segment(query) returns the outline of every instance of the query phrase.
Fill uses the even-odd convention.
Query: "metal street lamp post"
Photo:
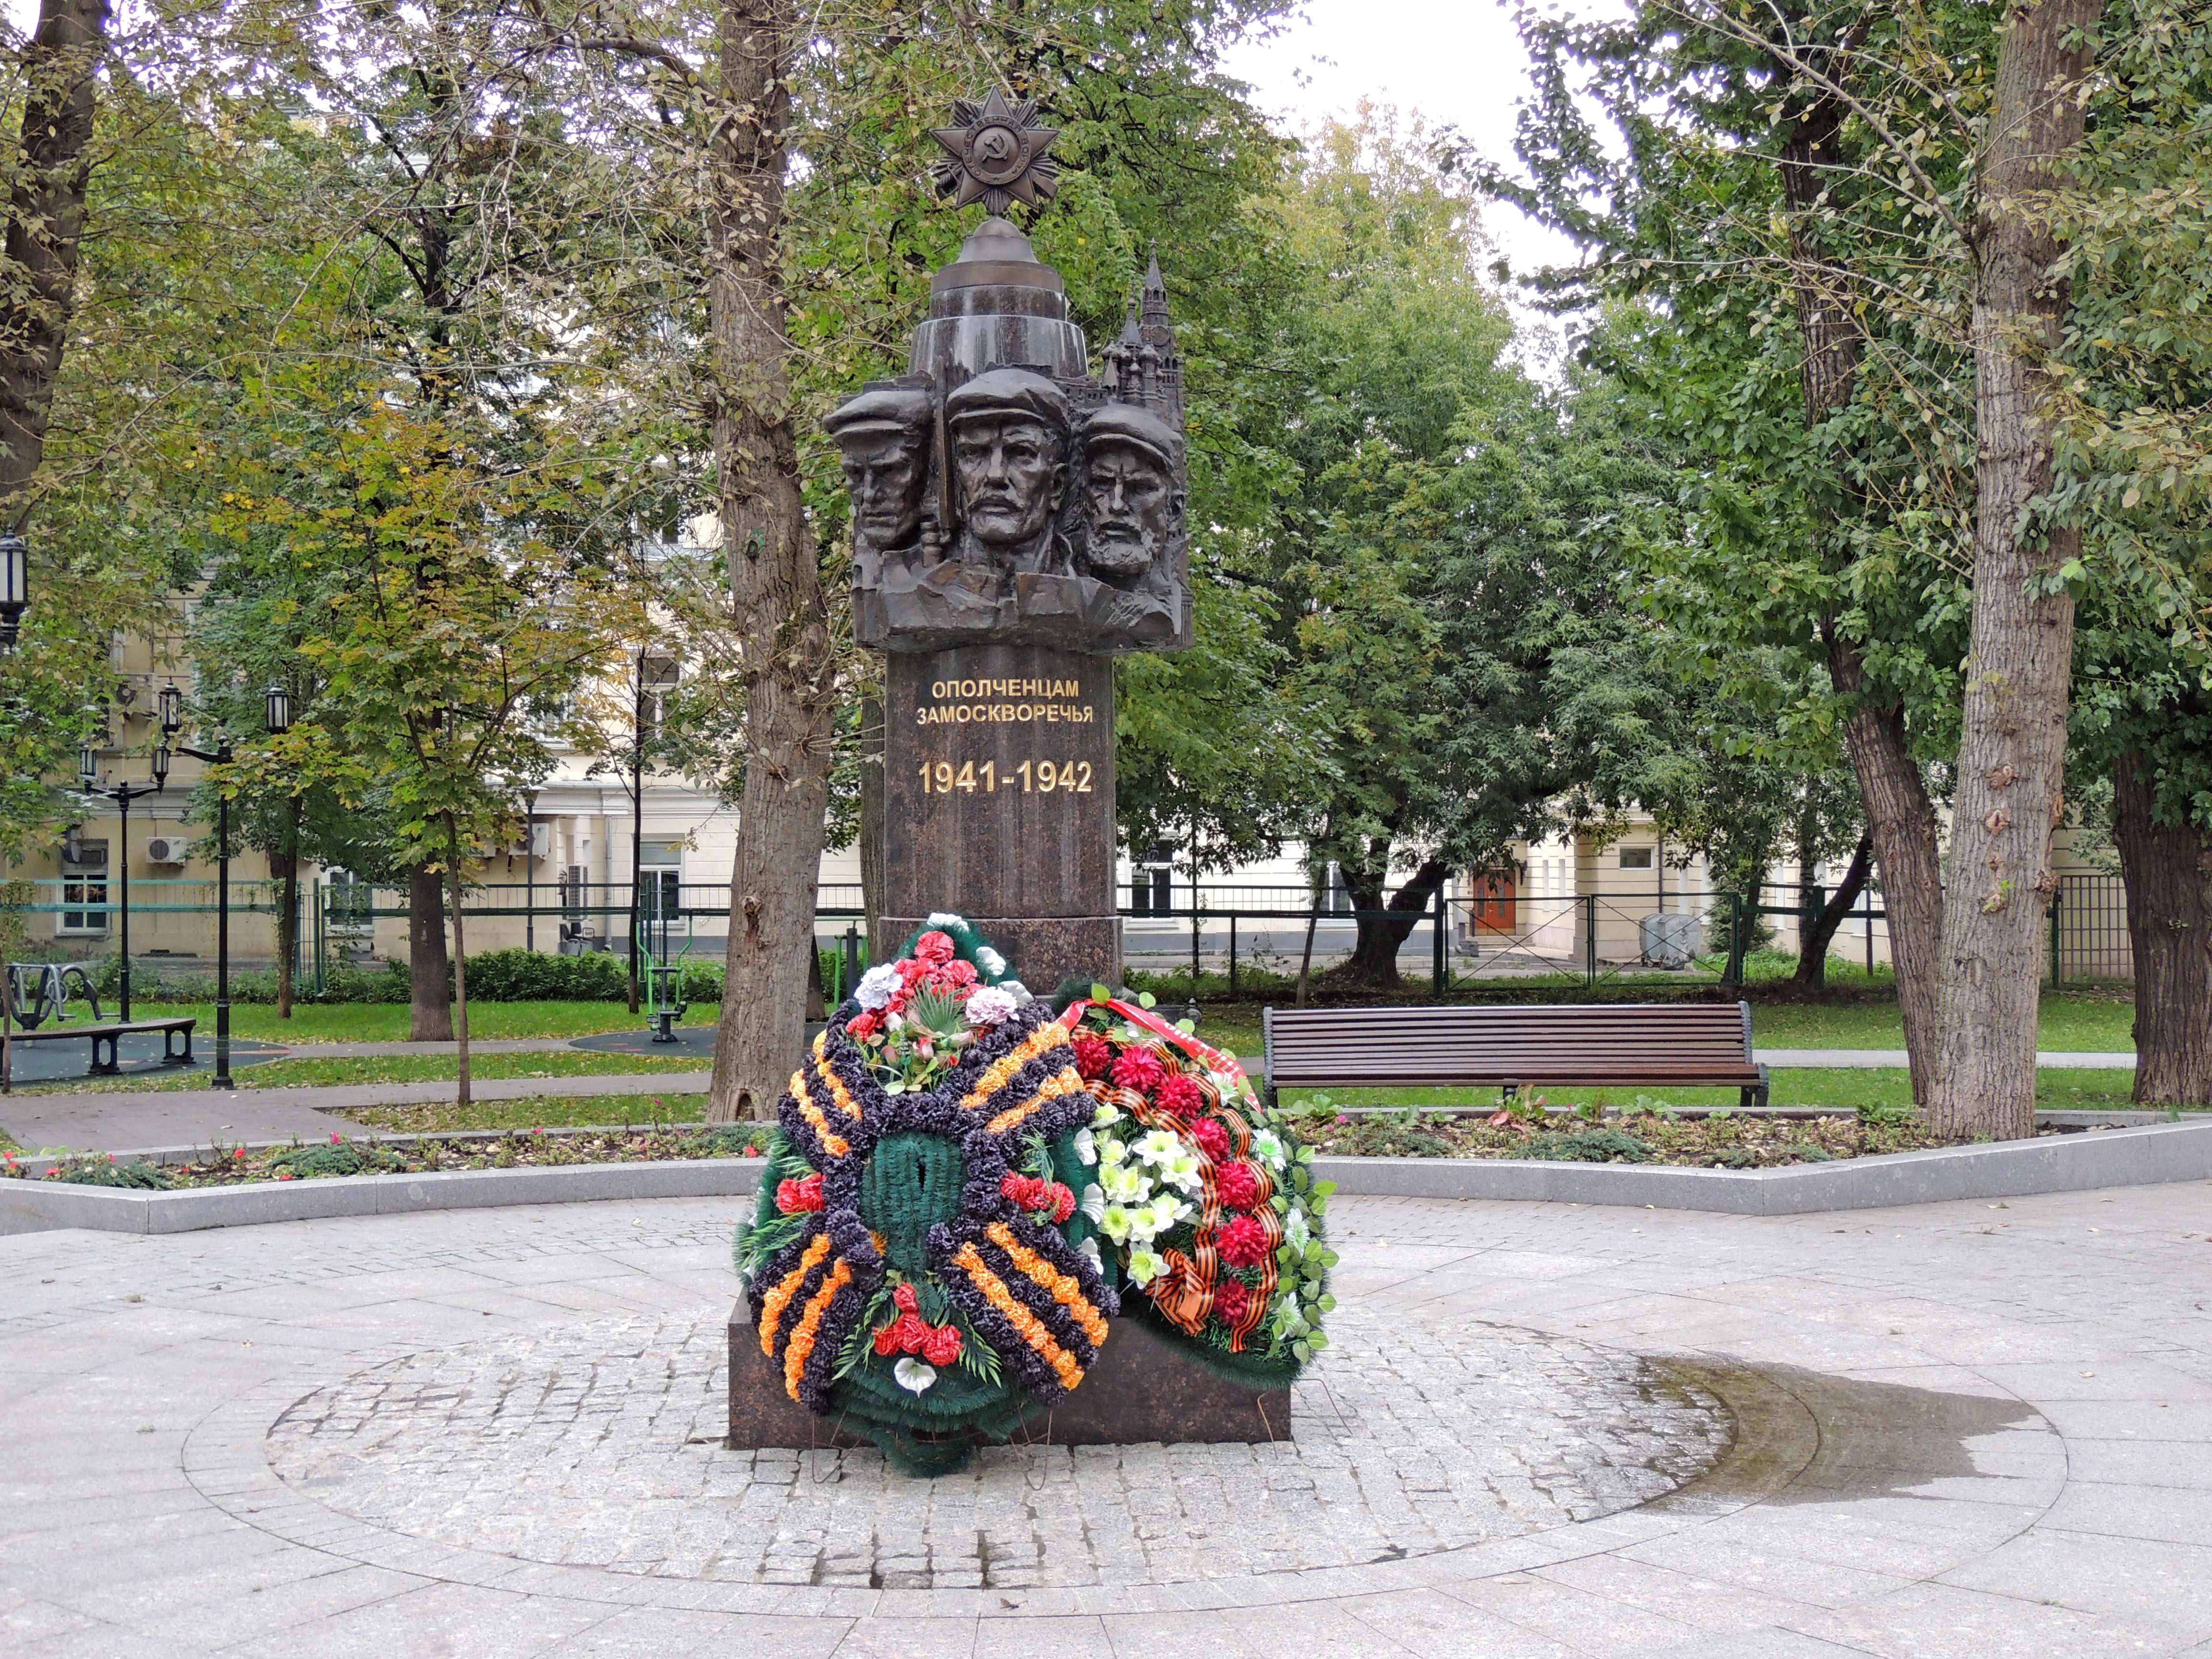
[[[228,997],[228,945],[229,848],[228,823],[228,796],[218,790],[218,953],[216,1012],[216,1071],[211,1085],[218,1089],[235,1086],[230,1071],[230,1004]],[[182,695],[172,682],[158,695],[164,738],[173,740],[182,729]],[[179,744],[176,751],[208,763],[228,765],[234,757],[227,735],[220,735],[214,752]]]
[[[86,793],[115,800],[118,809],[119,926],[120,962],[119,994],[119,1020],[127,1024],[131,1019],[131,980],[129,913],[128,807],[132,800],[163,792],[170,769],[171,752],[166,744],[156,748],[151,760],[152,783],[135,786],[124,781],[101,788],[98,783],[97,753],[88,744],[80,750],[79,773]]]

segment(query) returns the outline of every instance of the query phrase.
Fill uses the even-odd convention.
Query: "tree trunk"
[[[631,835],[630,899],[629,910],[628,978],[628,1012],[635,1016],[640,1011],[641,948],[639,940],[643,885],[641,854],[642,787],[642,744],[634,746],[630,789],[632,812]]]
[[[471,1063],[465,984],[465,957],[459,846],[457,828],[450,817],[446,820],[449,854],[447,861],[453,939],[453,963],[454,993],[453,1030],[457,1046],[457,1105],[465,1107],[471,1103]]]
[[[1943,904],[1936,818],[1909,743],[1901,702],[1871,692],[1857,643],[1843,635],[1832,616],[1821,623],[1832,688],[1848,702],[1844,733],[1879,868],[1914,1098],[1924,1103],[1932,1086],[1937,1056],[1936,993]],[[1781,179],[1792,210],[1791,246],[1804,362],[1802,373],[1805,422],[1809,434],[1850,404],[1856,394],[1860,344],[1849,267],[1823,256],[1816,234],[1828,182],[1846,162],[1842,140],[1846,109],[1840,92],[1820,88],[1796,113],[1780,163]],[[1820,551],[1825,567],[1833,550],[1824,525]],[[1824,981],[1826,939],[1814,970]],[[1806,969],[1805,941],[1801,936],[1799,974]]]
[[[862,699],[860,720],[860,782],[859,848],[862,889],[863,931],[870,944],[870,963],[884,960],[890,947],[878,943],[886,875],[884,830],[886,806],[886,781],[884,775],[884,713],[880,695]]]
[[[1342,972],[1347,981],[1360,987],[1383,989],[1398,988],[1402,983],[1397,968],[1397,952],[1432,906],[1435,895],[1449,875],[1449,867],[1437,860],[1426,860],[1388,903],[1384,902],[1382,872],[1388,869],[1387,846],[1382,858],[1371,858],[1369,870],[1345,870],[1345,881],[1355,904],[1357,933],[1353,954]]]
[[[767,1116],[803,1048],[805,994],[831,758],[836,660],[812,544],[803,518],[789,380],[781,260],[792,52],[797,29],[794,0],[725,0],[718,18],[719,106],[710,158],[713,193],[709,283],[714,387],[711,410],[723,532],[746,700],[745,764],[732,882],[726,981],[708,1115],[714,1122]]]
[[[1931,1127],[1946,1138],[2033,1136],[2044,919],[2057,879],[2051,867],[2051,834],[2062,814],[2075,600],[2051,578],[2081,551],[2079,528],[2034,528],[2028,514],[2054,483],[2053,434],[2040,406],[2047,386],[2044,356],[2057,346],[2067,301],[2065,283],[2051,274],[2060,247],[2021,198],[2059,185],[2059,161],[2084,132],[2080,88],[2094,58],[2090,37],[2103,0],[2016,0],[2001,37],[1976,235],[1978,265],[1972,325],[1976,358],[1977,513],[1969,648],[1946,891],[1939,1005],[1940,1060],[1926,1111]]]
[[[1809,892],[1801,911],[1801,949],[1794,981],[1800,986],[1812,990],[1826,988],[1826,964],[1832,943],[1842,924],[1865,889],[1872,857],[1872,837],[1863,835],[1842,882],[1824,904],[1815,910],[1809,902]]]
[[[1845,747],[1856,777],[1878,869],[1914,1099],[1924,1105],[1933,1088],[1938,1057],[1937,991],[1944,908],[1936,817],[1919,764],[1911,752],[1901,703],[1873,700],[1856,647],[1830,627],[1828,641],[1832,684],[1850,702],[1844,720]]]
[[[2188,823],[2160,823],[2154,774],[2142,757],[2123,753],[2114,763],[2115,804],[2114,839],[2120,856],[2136,972],[2135,1028],[2137,1062],[2132,1099],[2145,1105],[2212,1106],[2212,841]]]
[[[21,520],[23,493],[41,463],[54,385],[61,367],[71,306],[90,167],[88,153],[94,134],[99,64],[106,49],[107,0],[41,0],[38,25],[21,56],[26,91],[4,251],[11,278],[0,299],[0,508],[13,524]]]
[[[444,884],[441,872],[430,866],[410,871],[409,930],[410,978],[410,1042],[443,1042],[453,1040],[453,1030],[444,922]]]

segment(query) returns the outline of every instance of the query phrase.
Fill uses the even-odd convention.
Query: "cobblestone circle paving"
[[[1730,1437],[1725,1407],[1695,1386],[1662,1382],[1637,1357],[1588,1342],[1485,1324],[1364,1317],[1347,1308],[1334,1320],[1332,1356],[1297,1386],[1292,1440],[1268,1445],[1016,1446],[985,1450],[968,1473],[925,1482],[898,1476],[875,1451],[731,1451],[722,1447],[725,1325],[704,1316],[592,1321],[392,1359],[313,1392],[283,1414],[269,1435],[269,1463],[289,1486],[326,1507],[396,1533],[533,1561],[664,1577],[753,1583],[926,1589],[1158,1584],[1407,1559],[1596,1518],[1670,1492],[1708,1467]]]

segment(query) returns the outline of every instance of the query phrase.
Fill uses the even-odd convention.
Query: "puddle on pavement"
[[[2020,1401],[1859,1380],[1787,1367],[1667,1357],[1648,1361],[1658,1376],[1677,1388],[1702,1389],[1722,1398],[1735,1420],[1735,1438],[1711,1468],[1659,1503],[1699,1499],[1790,1504],[1832,1502],[1902,1493],[1939,1479],[1979,1476],[1966,1442],[2008,1428],[2041,1425],[2039,1413]]]

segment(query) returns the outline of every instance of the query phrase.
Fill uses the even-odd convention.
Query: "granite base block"
[[[1221,1376],[1134,1317],[1115,1317],[1097,1362],[1074,1391],[1054,1407],[1035,1411],[1018,1440],[1066,1445],[1216,1443],[1260,1443],[1291,1437],[1291,1394],[1285,1389],[1255,1390]],[[731,1449],[848,1449],[872,1443],[791,1401],[771,1359],[763,1353],[750,1306],[742,1297],[732,1310],[729,1324],[728,1438]]]

